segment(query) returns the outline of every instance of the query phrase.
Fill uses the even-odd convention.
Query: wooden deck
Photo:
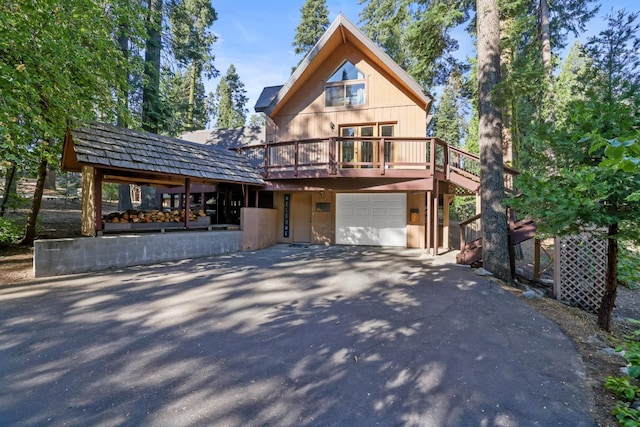
[[[334,137],[326,139],[311,139],[291,141],[275,142],[260,146],[246,147],[239,149],[263,175],[265,179],[273,182],[279,180],[341,178],[432,179],[436,181],[447,181],[473,192],[478,191],[480,179],[480,164],[478,156],[449,145],[437,138],[421,137],[404,138],[400,137],[390,138],[369,137],[349,138]],[[509,191],[512,187],[512,177],[517,174],[514,170],[505,167],[505,185]]]

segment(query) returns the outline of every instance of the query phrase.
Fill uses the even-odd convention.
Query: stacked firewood
[[[174,210],[167,212],[157,210],[147,211],[128,210],[124,212],[114,212],[103,216],[103,221],[107,223],[160,223],[183,222],[185,221],[185,210]],[[206,213],[202,210],[196,211],[198,212],[190,211],[189,221],[196,221],[197,217],[205,217]]]

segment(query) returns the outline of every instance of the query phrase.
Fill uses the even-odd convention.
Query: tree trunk
[[[618,229],[618,223],[610,225],[608,230],[607,253],[606,285],[604,294],[602,298],[598,312],[598,326],[608,332],[611,327],[611,319],[617,294],[617,283],[618,245],[617,239]]]
[[[162,12],[162,0],[149,0],[148,7],[147,37],[145,55],[145,67],[144,71],[147,81],[143,88],[142,128],[148,132],[157,133],[159,128],[160,86],[160,62],[162,42],[161,38]],[[141,209],[153,209],[155,206],[155,188],[148,186],[141,186],[141,193],[142,202]]]
[[[148,7],[147,38],[145,52],[145,63],[144,72],[146,79],[143,89],[142,112],[142,126],[144,130],[154,133],[158,132],[159,112],[158,114],[160,99],[159,100],[160,73],[161,39],[162,5],[162,0],[149,0]]]
[[[156,192],[154,187],[146,186],[141,186],[141,201],[140,210],[153,210],[157,208]]]
[[[13,163],[9,169],[5,178],[4,192],[0,209],[0,217],[4,216],[6,209],[9,205],[9,200],[16,195],[17,191],[17,167],[15,163]]]
[[[500,57],[499,44],[500,40],[499,9],[498,0],[476,0],[477,12],[478,88],[480,171],[481,221],[483,241],[483,261],[485,268],[498,278],[509,282],[511,278],[506,210],[502,203],[504,196],[504,183],[503,172],[504,168],[502,148],[502,120],[500,111],[493,106],[490,99],[491,91],[500,81]]]
[[[23,245],[32,245],[34,240],[35,240],[36,234],[37,217],[41,206],[42,199],[47,172],[47,161],[43,154],[40,161],[35,191],[33,198],[31,211],[29,215],[24,236],[20,242]]]
[[[195,104],[195,93],[197,80],[197,76],[199,72],[199,68],[195,60],[191,68],[191,72],[189,90],[188,108],[187,127],[188,130],[194,130],[193,121],[193,115]]]
[[[550,23],[550,12],[548,0],[540,0],[540,5],[539,9],[540,17],[540,29],[541,51],[542,62],[546,77],[546,90],[545,103],[548,109],[542,108],[542,111],[548,110],[548,116],[544,118],[546,123],[555,123],[555,113],[553,83],[552,51],[551,48]]]
[[[550,14],[549,5],[547,0],[540,0],[540,35],[542,51],[542,63],[546,74],[549,79],[549,83],[551,82],[552,72],[552,56],[551,47],[550,24]]]
[[[131,190],[129,184],[118,184],[118,211],[124,211],[133,209],[131,197]]]
[[[124,211],[133,209],[132,204],[130,188],[130,184],[118,184],[118,211]],[[125,59],[127,68],[128,70],[129,46],[129,39],[126,34],[127,30],[124,26],[121,25],[118,40],[119,45]],[[127,85],[120,90],[121,101],[124,109],[128,109],[128,99],[129,93]],[[118,126],[127,127],[127,126],[122,113],[119,113],[117,119]]]
[[[56,170],[48,164],[46,177],[44,185],[44,189],[52,190],[56,190]]]

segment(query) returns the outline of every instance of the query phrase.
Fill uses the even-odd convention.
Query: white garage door
[[[402,193],[338,193],[336,201],[336,244],[383,246],[397,246],[406,247],[406,194]]]

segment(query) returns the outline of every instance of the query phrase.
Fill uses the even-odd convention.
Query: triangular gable
[[[425,94],[420,85],[388,55],[343,15],[339,14],[338,16],[297,68],[285,84],[281,87],[266,87],[260,97],[261,102],[257,103],[255,108],[257,112],[263,112],[269,116],[275,114],[279,109],[311,75],[321,64],[328,54],[344,43],[351,43],[368,56],[377,59],[377,63],[404,88],[411,93],[421,107],[426,110],[431,103],[433,98]]]

